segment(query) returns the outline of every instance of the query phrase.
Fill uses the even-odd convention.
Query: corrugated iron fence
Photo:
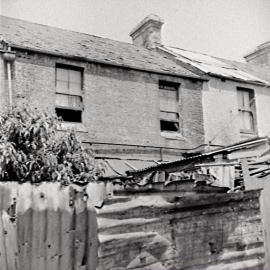
[[[92,270],[96,269],[97,259],[97,231],[96,214],[89,197],[90,187],[88,186],[83,188],[77,185],[61,186],[60,183],[43,183],[39,185],[33,185],[29,183],[20,184],[14,182],[0,183],[0,270]]]

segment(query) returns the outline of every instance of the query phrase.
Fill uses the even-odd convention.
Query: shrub
[[[15,108],[11,111],[0,116],[0,181],[15,181],[24,182],[28,181],[37,183],[43,181],[60,181],[64,184],[68,184],[72,182],[79,183],[86,183],[90,181],[94,181],[103,174],[104,169],[103,165],[95,160],[91,151],[84,148],[78,140],[74,131],[62,133],[57,132],[57,126],[62,122],[54,115],[34,109],[30,109],[25,106],[19,108]]]

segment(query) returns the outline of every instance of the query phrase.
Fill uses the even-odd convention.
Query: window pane
[[[60,93],[64,93],[69,94],[68,83],[68,81],[56,81],[56,92]]]
[[[61,107],[69,108],[73,109],[82,110],[83,108],[82,98],[79,96],[72,96],[68,95],[56,94],[56,106]]]
[[[250,110],[251,106],[250,107],[251,99],[250,91],[246,90],[239,90],[237,91],[238,99],[238,105],[239,109],[241,109]]]
[[[79,96],[69,96],[68,99],[69,107],[78,109],[82,110],[83,105],[82,102],[82,98]]]
[[[66,81],[67,83],[68,79],[68,70],[66,69],[61,68],[57,68],[56,71],[56,78],[57,80]]]
[[[81,84],[79,83],[70,82],[69,87],[69,94],[76,95],[82,95],[82,93]]]
[[[170,112],[168,112],[160,111],[160,118],[166,120],[173,121],[177,121],[179,120],[179,116],[178,113]]]
[[[242,130],[246,130],[253,131],[254,129],[253,120],[253,116],[251,112],[243,111],[241,111],[239,115],[240,115],[240,126]]]
[[[243,91],[238,90],[237,93],[238,103],[238,107],[239,109],[243,109],[244,108],[243,99],[243,94],[242,96]]]
[[[160,109],[161,111],[176,112],[178,111],[178,93],[177,91],[173,91],[161,90],[159,91],[160,99]]]
[[[243,100],[244,108],[247,110],[251,109],[250,108],[250,96],[248,91],[243,91]]]
[[[77,83],[77,84],[81,84],[81,72],[79,71],[73,70],[69,70],[69,78],[70,82]]]

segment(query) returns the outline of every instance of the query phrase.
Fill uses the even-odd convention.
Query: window
[[[254,133],[255,131],[255,104],[254,91],[250,89],[240,88],[237,89],[238,101],[239,120],[240,126],[240,131],[244,133]]]
[[[178,110],[179,102],[179,94],[178,92],[179,84],[171,82],[161,81],[159,83],[160,111],[160,125],[161,131],[175,132],[179,132],[179,114]]]
[[[57,65],[56,68],[56,114],[64,120],[62,121],[73,122],[82,122],[83,99],[82,98],[82,69],[72,67],[68,66]]]

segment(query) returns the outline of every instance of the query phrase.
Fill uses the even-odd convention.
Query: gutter
[[[25,50],[31,52],[32,52],[49,55],[59,57],[63,57],[69,59],[80,61],[89,62],[93,63],[106,65],[111,66],[124,68],[134,70],[148,72],[156,74],[173,76],[174,77],[186,78],[189,79],[203,81],[208,81],[208,80],[199,76],[184,75],[182,74],[172,73],[168,71],[158,71],[151,69],[143,68],[139,68],[128,65],[123,65],[115,63],[109,63],[105,61],[92,59],[85,57],[81,56],[77,56],[60,53],[61,52],[57,53],[45,50],[37,49],[35,49],[23,46],[14,44],[9,45],[15,49],[21,50]]]

